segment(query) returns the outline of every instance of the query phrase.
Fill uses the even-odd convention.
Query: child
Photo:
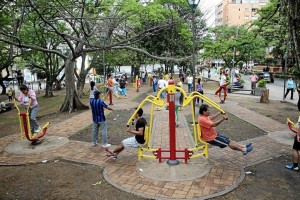
[[[90,95],[90,100],[94,98],[94,95],[95,91],[99,91],[95,85],[95,82],[93,81],[90,82],[90,87],[89,91]]]
[[[41,129],[36,118],[38,109],[38,104],[36,96],[36,94],[33,90],[28,88],[26,85],[23,85],[19,87],[21,92],[19,97],[14,99],[17,101],[23,103],[23,105],[31,107],[29,109],[30,124],[32,136],[34,133],[38,133],[42,130]],[[30,100],[30,106],[29,103],[29,98]]]
[[[12,88],[11,87],[8,91],[7,95],[8,95],[9,102],[11,102],[13,97],[13,95],[14,93]]]

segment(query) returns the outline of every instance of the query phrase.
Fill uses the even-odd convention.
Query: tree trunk
[[[53,81],[51,81],[47,76],[46,88],[44,97],[53,97],[54,96],[52,90]]]
[[[269,103],[269,89],[266,89],[266,90],[262,92],[260,100],[260,103]]]
[[[86,53],[83,53],[81,57],[82,57],[82,60],[80,73],[78,78],[77,89],[79,98],[82,98],[84,96],[84,92],[83,91],[85,83],[85,79],[88,73],[91,68],[91,67],[94,63],[92,62],[90,66],[86,69],[85,68]],[[93,60],[94,62],[94,59]]]
[[[76,91],[75,84],[74,70],[75,60],[71,60],[71,58],[69,58],[64,62],[66,62],[65,67],[65,72],[66,94],[65,99],[60,109],[61,112],[68,112],[70,113],[76,109],[79,110],[88,109],[88,106],[84,105],[80,100],[78,96]]]

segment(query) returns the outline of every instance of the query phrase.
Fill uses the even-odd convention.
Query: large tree
[[[66,95],[65,100],[60,110],[70,112],[75,109],[87,108],[81,102],[78,97],[74,83],[75,82],[74,71],[75,63],[77,58],[89,53],[103,50],[120,49],[124,49],[136,51],[147,55],[156,59],[177,60],[173,58],[167,58],[160,55],[152,55],[144,50],[134,45],[143,38],[148,36],[157,34],[162,30],[177,23],[180,17],[174,9],[170,9],[169,5],[171,1],[151,1],[121,0],[104,0],[100,2],[92,0],[84,0],[80,1],[74,0],[58,0],[49,2],[44,0],[25,0],[17,3],[16,6],[26,8],[29,14],[33,12],[38,16],[39,22],[47,32],[55,34],[61,41],[61,49],[66,48],[70,54],[64,55],[59,49],[49,49],[37,44],[31,43],[20,35],[15,37],[8,32],[1,33],[0,41],[20,47],[55,54],[63,59],[65,69]],[[105,45],[101,40],[101,32],[107,32],[107,37]],[[177,0],[175,4],[188,7],[187,2],[182,0]]]
[[[240,61],[246,62],[254,58],[263,58],[265,54],[265,43],[262,37],[256,35],[250,30],[242,26],[239,27],[235,26],[230,26],[224,25],[209,29],[209,33],[203,41],[204,48],[204,52],[202,56],[205,58],[218,59],[223,59],[227,67],[232,67],[236,63]],[[232,62],[234,58],[235,63]]]

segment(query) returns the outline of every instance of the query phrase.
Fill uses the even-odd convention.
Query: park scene
[[[122,0],[45,1],[41,0],[2,0],[0,4],[0,160],[0,199],[148,199],[279,199],[299,199],[300,103],[300,2],[293,0]]]

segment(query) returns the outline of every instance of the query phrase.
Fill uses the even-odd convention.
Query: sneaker
[[[117,159],[117,155],[113,154],[109,154],[106,156],[113,159]]]
[[[41,128],[39,126],[38,129],[34,130],[35,133],[39,133],[41,130]]]
[[[111,144],[110,144],[106,143],[108,144],[102,145],[102,147],[106,148],[111,146]]]
[[[246,148],[247,148],[253,145],[251,144],[253,143],[248,143],[250,144],[246,144]]]
[[[243,155],[246,155],[253,150],[253,147],[251,146],[249,146],[245,149],[247,149],[244,153],[243,151]]]
[[[114,155],[113,151],[111,151],[107,146],[105,149],[106,153],[107,151],[110,155]]]
[[[286,165],[286,168],[291,170],[298,171],[299,171],[299,167],[298,166],[294,166],[293,164],[289,165]]]
[[[92,147],[94,147],[98,145],[98,143],[92,143]]]

